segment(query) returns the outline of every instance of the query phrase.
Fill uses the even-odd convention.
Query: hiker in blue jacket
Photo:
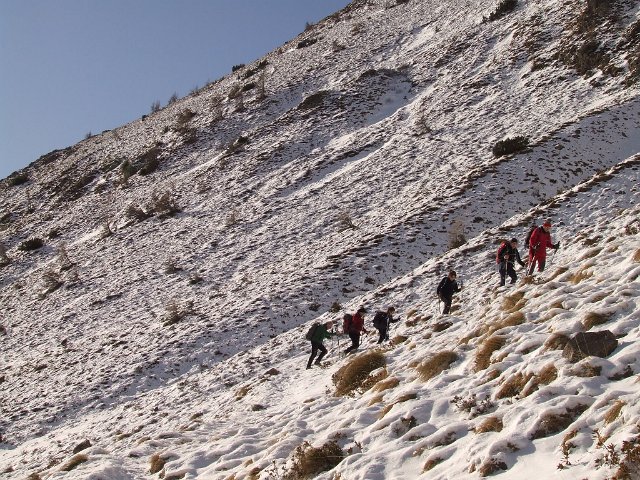
[[[323,324],[318,324],[311,336],[311,343],[312,351],[306,368],[310,369],[319,349],[320,353],[318,357],[315,361],[315,365],[320,365],[321,360],[327,353],[327,349],[323,344],[324,339],[332,337],[333,321],[329,321]]]

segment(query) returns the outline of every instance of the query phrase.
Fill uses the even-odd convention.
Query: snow
[[[487,1],[395,3],[373,0],[357,2],[265,57],[146,118],[79,143],[49,163],[38,161],[27,169],[27,184],[1,187],[0,240],[11,262],[0,270],[0,470],[2,478],[129,479],[150,478],[283,479],[295,463],[295,451],[304,441],[317,448],[334,440],[347,456],[315,479],[476,479],[493,463],[496,475],[506,478],[610,479],[617,467],[607,464],[607,444],[617,449],[639,437],[640,276],[640,106],[637,84],[597,72],[585,79],[553,57],[574,39],[568,26],[583,5],[576,1],[520,2],[516,11],[494,22],[481,22],[496,6]],[[377,332],[364,337],[361,354],[344,357],[345,335],[325,342],[330,351],[322,368],[305,369],[310,349],[303,336],[312,322],[339,319],[362,304],[371,312],[394,304],[401,322],[393,326],[392,343],[376,346]],[[523,239],[529,226],[548,218],[553,222],[552,237],[563,246],[549,257],[545,272],[499,289],[494,250],[503,238]],[[382,351],[387,365],[370,373],[381,379],[372,389],[337,398],[332,375],[361,355]],[[611,330],[620,344],[607,358],[589,357],[572,365],[555,345],[556,339],[583,331]],[[439,315],[434,289],[450,267],[465,281],[451,315]],[[126,212],[131,204],[149,211],[153,192],[170,191],[182,212],[135,221]],[[139,159],[154,145],[160,145],[159,170],[120,182],[120,162]],[[246,73],[261,60],[269,61],[265,100],[252,89],[243,94],[243,109],[228,92],[258,78]],[[521,134],[531,139],[529,150],[495,159],[490,150],[496,141]],[[619,27],[599,31],[614,46],[638,15],[638,5],[627,5]],[[453,353],[454,362],[426,381],[419,368],[442,351]],[[197,114],[188,124],[197,136],[192,143],[180,132],[175,118],[187,107]],[[87,438],[93,445],[80,452],[87,460],[64,472],[75,447]],[[32,236],[46,240],[44,248],[26,253],[17,247]],[[300,108],[301,101],[320,91],[326,92],[313,108]],[[457,227],[467,241],[456,249],[449,245]],[[59,252],[63,241],[73,266],[62,268]],[[89,177],[78,198],[71,198],[76,181]],[[149,473],[153,455],[166,463],[157,473]],[[620,47],[611,62],[621,64],[627,53]],[[307,48],[296,48],[301,39],[319,40]],[[48,292],[52,274],[62,285]],[[230,148],[242,136],[249,142]],[[114,233],[104,237],[106,222]]]

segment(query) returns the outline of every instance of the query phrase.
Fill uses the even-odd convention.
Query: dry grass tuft
[[[153,474],[160,472],[164,467],[165,463],[165,459],[163,459],[160,455],[156,453],[151,456],[150,461],[150,473]]]
[[[570,269],[567,267],[558,267],[552,272],[548,278],[549,281],[556,279],[556,278],[565,273]]]
[[[572,275],[569,281],[575,285],[579,284],[581,282],[586,279],[590,278],[593,274],[594,273],[590,272],[587,268],[582,268],[581,270],[577,272]]]
[[[610,319],[611,315],[607,314],[595,312],[588,312],[582,322],[585,331],[589,331],[592,327],[606,323]]]
[[[283,480],[300,480],[310,478],[314,478],[321,473],[330,470],[339,464],[346,456],[345,452],[341,449],[335,440],[331,440],[320,447],[314,447],[309,443],[305,441],[295,449],[293,456],[293,464],[289,469],[282,477]]]
[[[524,374],[519,372],[514,375],[510,377],[502,384],[500,388],[496,394],[496,399],[510,398],[515,396],[521,393],[524,388],[534,375],[530,373]]]
[[[474,368],[476,372],[486,369],[490,364],[491,357],[494,352],[500,349],[504,345],[506,340],[505,337],[494,335],[484,340],[484,341],[476,353],[475,364]]]
[[[68,462],[61,467],[61,470],[68,472],[74,469],[81,464],[89,460],[88,456],[84,454],[77,454],[72,457]]]
[[[505,297],[502,304],[502,308],[504,312],[510,313],[518,311],[525,305],[527,301],[524,297],[525,293],[524,291],[517,291],[511,295]]]
[[[537,430],[532,435],[531,439],[533,440],[546,437],[560,432],[564,430],[576,420],[588,407],[587,405],[577,405],[576,407],[569,409],[563,414],[546,414],[540,419]]]
[[[371,377],[370,373],[378,369],[386,366],[386,360],[384,354],[379,351],[371,351],[357,356],[344,366],[339,369],[332,377],[333,381],[336,386],[335,396],[353,395],[358,391],[364,391],[366,390],[386,376],[386,370],[381,378],[380,376]]]
[[[443,461],[443,459],[439,457],[434,457],[436,458],[429,459],[425,464],[423,468],[423,472],[425,472],[429,471],[439,464]]]
[[[568,336],[561,333],[554,333],[545,341],[544,346],[545,350],[563,350],[570,339]]]
[[[633,257],[632,257],[634,262],[639,263],[640,263],[640,249],[637,249],[634,253]]]
[[[427,381],[443,372],[445,370],[449,368],[451,364],[457,361],[458,357],[453,351],[443,351],[436,354],[429,359],[417,366],[416,369],[418,372],[421,380]]]
[[[396,346],[401,344],[407,341],[409,337],[401,335],[398,335],[394,337],[390,340],[391,345]]]
[[[437,332],[435,333],[441,332],[447,329],[453,325],[453,322],[443,321],[435,324],[432,327],[433,332]]]
[[[391,403],[383,408],[380,412],[378,416],[379,419],[382,419],[396,404],[403,403],[407,401],[417,399],[417,393],[409,393],[403,395],[399,397]]]
[[[601,375],[602,367],[600,366],[595,366],[590,363],[591,357],[589,357],[574,366],[571,371],[576,376],[582,378],[587,378],[596,377]]]
[[[371,390],[373,392],[382,392],[397,387],[401,381],[396,377],[391,377],[384,380],[380,381],[373,386]]]
[[[542,369],[536,376],[538,383],[544,385],[548,385],[557,379],[557,369],[554,364],[549,364]]]
[[[581,260],[585,260],[597,256],[604,249],[601,247],[597,247],[588,250],[578,259]]]
[[[499,417],[491,416],[482,421],[481,423],[474,428],[474,432],[477,434],[491,432],[500,432],[503,428],[503,422]]]
[[[494,458],[491,458],[482,464],[478,470],[478,472],[481,477],[485,477],[501,471],[507,470],[507,466],[505,462]]]
[[[626,405],[626,402],[619,400],[618,399],[606,413],[605,412],[604,419],[605,425],[613,423],[619,416],[623,407]]]

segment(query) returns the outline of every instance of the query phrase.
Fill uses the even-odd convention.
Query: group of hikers
[[[337,333],[334,329],[334,321],[328,321],[322,324],[314,324],[307,334],[307,339],[311,341],[312,352],[307,364],[307,369],[311,368],[313,364],[320,365],[323,358],[326,354],[327,350],[323,343],[324,339],[330,338]],[[364,327],[364,321],[367,311],[365,307],[361,307],[353,314],[345,314],[343,317],[343,333],[348,335],[351,341],[351,345],[344,350],[345,355],[354,352],[360,347],[361,334],[370,332]],[[389,331],[391,324],[397,322],[393,317],[395,309],[392,305],[384,310],[376,312],[373,319],[373,326],[378,330],[379,336],[377,343],[380,344],[389,338]],[[316,358],[319,351],[320,353]]]
[[[518,278],[515,269],[516,262],[523,268],[527,265],[527,276],[532,276],[537,265],[538,272],[543,272],[546,265],[547,249],[559,250],[560,242],[553,244],[551,238],[551,223],[548,219],[540,226],[535,226],[530,229],[525,240],[525,244],[528,248],[528,263],[522,261],[518,249],[518,241],[515,237],[508,241],[503,241],[498,248],[496,259],[500,276],[500,286],[505,286],[507,275],[511,279],[510,283],[514,284]],[[311,341],[312,352],[307,364],[307,369],[311,368],[313,364],[319,365],[328,351],[323,344],[324,340],[336,334],[333,321],[328,321],[322,324],[314,324],[307,334],[307,340]],[[347,355],[359,349],[361,335],[368,332],[364,325],[364,318],[367,311],[364,307],[360,307],[355,314],[345,314],[343,318],[343,333],[349,336],[352,344],[343,352]],[[462,282],[457,283],[457,274],[454,270],[450,270],[447,276],[441,279],[436,290],[439,301],[444,304],[442,314],[450,314],[453,295],[461,291],[463,287]],[[393,318],[396,309],[391,306],[384,310],[376,312],[373,319],[373,325],[378,331],[379,335],[378,344],[388,340],[390,325],[399,320]]]

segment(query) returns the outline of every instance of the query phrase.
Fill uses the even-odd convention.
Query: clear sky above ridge
[[[302,32],[307,22],[314,23],[347,5],[348,0],[11,0],[0,0],[0,178],[4,178],[52,150],[69,146],[83,139],[88,132],[97,133],[129,122],[149,112],[152,104],[157,101],[164,105],[174,93],[184,96],[194,89],[229,73],[233,65],[251,62]]]

